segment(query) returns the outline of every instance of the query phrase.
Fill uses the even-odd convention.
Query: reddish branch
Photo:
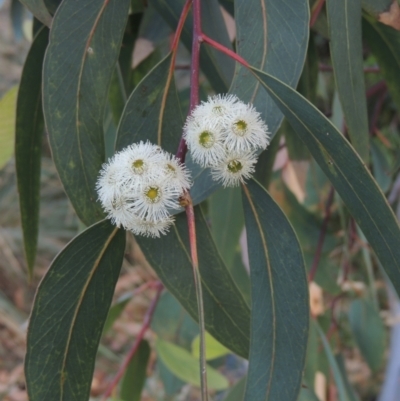
[[[315,253],[312,264],[309,274],[309,282],[313,281],[316,273],[321,256],[323,246],[330,217],[331,213],[331,207],[333,203],[334,195],[334,187],[332,186],[330,190],[326,204],[325,211],[325,216],[321,228],[319,235],[316,252]]]
[[[325,0],[318,0],[313,7],[311,11],[310,23],[310,27],[313,27],[325,3]]]
[[[128,366],[138,349],[140,344],[143,339],[145,334],[151,323],[152,318],[154,314],[159,298],[164,287],[162,283],[158,282],[156,286],[157,290],[156,294],[149,307],[145,315],[141,329],[136,338],[134,343],[117,373],[113,380],[107,389],[102,399],[105,400],[110,396],[117,385],[123,376]]]

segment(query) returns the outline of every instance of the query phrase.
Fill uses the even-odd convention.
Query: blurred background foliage
[[[392,374],[398,371],[400,358],[399,301],[365,238],[307,149],[284,120],[270,148],[276,150],[272,172],[267,178],[260,159],[259,177],[289,218],[299,238],[306,264],[313,277],[310,287],[311,310],[318,323],[311,324],[303,391],[299,400],[333,401],[338,400],[388,401],[400,396],[399,389],[390,389]],[[38,255],[32,280],[28,280],[20,223],[13,152],[16,94],[22,67],[36,25],[31,14],[16,0],[2,0],[0,6],[0,399],[12,401],[27,400],[22,365],[25,348],[25,330],[36,287],[52,259],[83,228],[65,195],[54,166],[45,134],[42,146],[41,198]],[[364,1],[363,54],[370,140],[370,169],[400,219],[400,122],[399,118],[400,68],[400,32],[376,22],[372,2]],[[165,291],[160,300],[150,328],[126,374],[136,380],[124,379],[114,400],[195,400],[198,396],[197,350],[198,326],[171,294]],[[155,291],[156,276],[133,239],[129,236],[123,267],[100,346],[91,393],[94,401],[100,397],[140,329],[144,314]],[[244,221],[239,189],[218,191],[201,204],[220,252],[245,299],[249,302],[248,257],[243,232]],[[346,135],[344,115],[333,75],[326,10],[324,7],[312,27],[305,66],[297,90],[315,104]],[[127,31],[124,38],[129,80],[125,84],[129,94],[148,71],[168,53],[172,32],[167,22],[152,6],[144,7],[141,1],[132,1],[131,21],[140,22],[138,32]],[[237,401],[242,399],[247,362],[208,336],[209,385],[216,400]],[[188,109],[190,55],[183,46],[179,51],[175,77],[184,114]],[[115,84],[111,84],[109,109],[104,124],[110,154],[123,104]],[[231,40],[235,37],[232,0],[220,1]],[[202,75],[201,91],[204,100],[212,87]],[[315,11],[319,1],[310,0],[310,9]],[[323,241],[320,254],[315,255],[319,241]],[[236,219],[226,220],[233,209]]]

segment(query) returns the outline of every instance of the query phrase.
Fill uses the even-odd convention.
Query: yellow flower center
[[[239,120],[233,124],[233,129],[234,133],[240,136],[244,136],[246,134],[248,125],[244,120]]]
[[[146,188],[144,193],[147,199],[150,203],[156,203],[160,200],[161,196],[161,192],[159,188],[159,187],[154,186],[150,186]]]
[[[207,148],[211,148],[215,142],[215,139],[214,134],[208,131],[204,131],[200,133],[199,138],[199,143],[202,147]]]
[[[145,164],[143,160],[142,159],[138,159],[132,162],[132,168],[135,174],[141,174],[144,172],[145,168]]]
[[[233,160],[229,162],[227,167],[230,172],[235,174],[236,173],[240,172],[243,168],[243,166],[241,162],[237,160]]]

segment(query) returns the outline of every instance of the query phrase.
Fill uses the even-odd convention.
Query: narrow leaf
[[[200,368],[198,359],[194,357],[185,349],[174,344],[158,339],[156,342],[156,348],[158,356],[163,362],[177,377],[186,382],[200,387]],[[207,370],[208,388],[216,390],[225,390],[229,385],[228,380],[219,372],[207,365]]]
[[[121,384],[120,397],[121,401],[141,401],[141,394],[145,383],[147,366],[150,357],[151,349],[148,342],[146,340],[142,340],[137,351],[129,364],[127,368]]]
[[[199,208],[195,209],[196,219],[196,230],[200,269],[202,278],[206,328],[209,333],[225,346],[241,356],[247,358],[249,347],[249,309],[246,303],[217,251],[206,222]],[[173,294],[194,319],[197,320],[197,304],[191,264],[189,240],[188,235],[186,216],[182,213],[176,216],[176,222],[174,228],[166,235],[159,239],[148,239],[144,237],[136,237],[136,240],[147,259],[169,291]]]
[[[400,82],[398,78],[400,75],[400,32],[373,19],[373,18],[365,16],[362,24],[363,34],[371,50],[376,58],[384,78],[388,86],[391,95],[399,111],[400,109]]]
[[[334,186],[350,212],[353,216],[376,253],[396,289],[400,294],[400,230],[397,220],[380,189],[363,162],[347,141],[325,116],[305,99],[291,88],[275,78],[258,70],[253,69],[255,75],[276,102],[299,136],[307,146],[318,164]]]
[[[128,13],[130,0],[94,0],[90,2],[77,2],[73,0],[64,0],[58,9],[53,21],[50,36],[50,43],[45,57],[43,94],[44,98],[44,113],[54,160],[63,185],[80,219],[88,226],[102,218],[103,214],[100,204],[96,202],[97,196],[95,185],[101,165],[104,161],[103,116],[108,97],[108,88],[119,52]]]
[[[330,32],[330,49],[336,83],[340,99],[348,128],[351,141],[355,149],[364,161],[368,163],[369,149],[369,133],[368,126],[367,105],[365,93],[365,86],[363,68],[363,58],[361,24],[361,0],[328,0],[327,4],[328,20]]]
[[[149,141],[159,145],[169,152],[175,153],[182,133],[183,121],[179,106],[179,100],[174,81],[173,76],[170,70],[171,64],[171,54],[168,54],[161,62],[156,65],[138,85],[132,93],[127,102],[121,118],[117,133],[116,150],[120,150],[129,145],[135,142],[150,140]]]
[[[21,78],[18,94],[16,123],[15,130],[15,150],[16,170],[18,185],[21,222],[23,233],[25,252],[29,273],[32,275],[36,254],[38,237],[39,223],[40,186],[41,153],[44,125],[42,106],[42,69],[43,61],[48,42],[48,29],[44,28],[36,36],[26,59]]]
[[[306,55],[309,33],[309,5],[307,0],[299,0],[292,2],[287,2],[279,0],[235,0],[235,19],[237,31],[236,36],[236,49],[239,55],[252,65],[279,78],[292,87],[296,86],[303,68]],[[274,135],[282,120],[282,114],[269,96],[261,89],[259,84],[254,80],[246,69],[241,66],[237,66],[230,92],[236,94],[242,101],[251,102],[262,115],[268,125],[269,130]]]
[[[46,6],[45,1],[46,0],[20,0],[32,13],[35,17],[45,25],[50,28],[52,22],[52,18]]]
[[[393,0],[362,0],[362,7],[368,12],[378,18],[380,14],[384,13],[389,11],[390,7],[393,2]]]
[[[231,352],[207,332],[206,331],[205,339],[206,337],[206,360],[212,360],[228,354]],[[193,341],[191,345],[192,355],[198,359],[200,358],[200,337],[198,334]]]
[[[112,298],[115,285],[119,275],[125,247],[125,232],[114,227],[107,221],[102,221],[89,228],[73,239],[56,258],[38,288],[31,315],[27,341],[27,353],[25,361],[25,370],[28,392],[30,401],[57,400],[65,400],[87,401],[89,394],[96,353],[103,327]]]
[[[293,229],[282,211],[262,186],[254,180],[250,180],[247,186],[243,186],[243,198],[249,254],[252,295],[251,330],[251,343],[245,401],[264,400],[289,401],[297,399],[301,387],[302,373],[305,362],[309,323],[309,309],[308,286],[301,249]]]
[[[353,401],[351,395],[348,393],[345,380],[343,379],[341,371],[339,366],[331,349],[327,339],[325,335],[315,320],[311,323],[316,327],[319,334],[326,354],[337,388],[339,401]]]
[[[373,372],[376,373],[382,366],[385,353],[386,343],[386,334],[383,322],[376,307],[369,300],[359,299],[351,303],[349,311],[349,316],[350,326],[353,332],[355,340],[362,354]]]

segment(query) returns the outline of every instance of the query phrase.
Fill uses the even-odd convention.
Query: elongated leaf
[[[31,276],[36,256],[39,224],[40,185],[41,152],[44,124],[42,105],[42,68],[44,55],[48,44],[48,30],[44,27],[35,38],[27,57],[22,74],[18,93],[15,141],[15,154],[19,196],[19,200],[25,252],[29,272]]]
[[[117,133],[116,150],[118,151],[132,143],[146,140],[159,145],[169,152],[175,153],[177,149],[182,133],[183,121],[179,106],[179,100],[172,75],[169,78],[171,58],[171,54],[169,54],[159,63],[155,66],[139,84],[132,93],[127,102],[121,118]],[[164,100],[165,91],[168,91],[166,96]]]
[[[238,381],[229,391],[227,395],[224,399],[223,401],[242,401],[244,397],[245,391],[246,381],[246,377],[244,377]]]
[[[393,2],[393,0],[362,0],[362,7],[368,12],[377,17],[382,13],[389,11],[390,7]]]
[[[16,85],[6,92],[0,100],[0,170],[11,159],[14,149],[15,133],[16,107],[18,88]]]
[[[123,401],[140,401],[141,397],[142,390],[144,386],[146,378],[146,372],[151,350],[149,344],[146,340],[142,340],[137,351],[129,364],[127,368],[121,384],[120,399]]]
[[[45,1],[46,0],[20,0],[32,13],[35,17],[45,25],[50,28],[52,22],[52,18],[46,6]]]
[[[198,255],[203,286],[206,329],[209,333],[225,346],[241,356],[247,358],[249,347],[249,309],[240,292],[233,281],[216,248],[206,223],[200,209],[195,207]],[[175,227],[166,235],[159,239],[148,239],[144,237],[135,237],[147,259],[169,291],[173,294],[193,318],[197,320],[197,304],[191,262],[186,216],[180,213],[176,218]]]
[[[361,0],[327,0],[328,21],[330,32],[330,49],[336,83],[347,124],[351,141],[355,149],[364,161],[368,163],[369,149],[369,137],[367,109],[363,68],[362,40],[361,27]]]
[[[216,92],[227,92],[232,79],[234,71],[234,63],[232,59],[208,46],[202,46],[200,53],[200,64],[201,68]],[[201,5],[202,31],[218,42],[231,49],[232,47],[226,30],[224,21],[217,0],[202,0]],[[185,0],[181,0],[170,1],[166,0],[150,0],[150,4],[154,7],[170,26],[175,31]],[[192,44],[193,18],[190,12],[187,19],[182,32],[181,39],[187,49],[191,50]]]
[[[168,368],[179,378],[184,381],[197,386],[200,386],[200,368],[198,359],[192,356],[187,350],[172,343],[161,340],[156,340],[156,349],[159,357]],[[210,389],[223,390],[229,386],[228,380],[219,372],[207,365],[207,374],[208,386]]]
[[[346,206],[357,222],[376,253],[396,289],[400,294],[400,230],[396,218],[382,193],[366,167],[348,142],[326,117],[305,99],[291,88],[275,78],[258,70],[253,69],[256,76],[274,99],[299,136],[307,146],[319,165],[336,189]]]
[[[295,87],[302,71],[307,49],[309,30],[309,5],[307,0],[300,0],[292,2],[287,2],[279,0],[235,0],[235,19],[237,31],[236,38],[236,50],[248,63],[279,78],[289,85]],[[269,131],[274,135],[282,120],[282,114],[269,96],[262,90],[257,82],[253,80],[248,71],[241,66],[237,66],[230,92],[235,94],[243,101],[252,103],[262,115],[268,125]]]
[[[261,400],[292,401],[297,399],[301,387],[302,373],[305,362],[309,323],[309,309],[308,286],[301,249],[293,229],[283,212],[261,185],[254,180],[250,180],[247,186],[243,186],[243,198],[250,265],[250,272],[252,293],[251,342],[245,401]]]
[[[27,353],[25,361],[25,370],[28,392],[30,401],[65,400],[84,401],[88,400],[96,352],[121,266],[125,247],[125,232],[114,227],[107,221],[102,221],[86,230],[69,243],[53,262],[48,272],[39,286],[32,311],[27,340]]]
[[[231,352],[207,332],[206,333],[205,337],[206,341],[206,360],[212,360],[228,354]],[[191,346],[192,350],[192,355],[198,359],[200,358],[200,335],[197,335],[193,341]]]
[[[316,321],[312,321],[312,324],[316,327],[321,339],[325,353],[326,353],[331,370],[337,387],[339,401],[353,401],[351,396],[348,392],[345,381],[342,375],[340,368],[331,349],[327,339],[325,335]]]
[[[399,111],[400,109],[400,83],[398,78],[400,74],[400,32],[375,20],[371,17],[364,16],[362,26],[363,34],[371,50],[376,58],[382,73],[388,86],[391,95]]]
[[[222,189],[213,194],[209,201],[209,209],[211,221],[211,228],[215,242],[227,267],[231,268],[234,258],[236,249],[239,247],[239,238],[244,226],[244,219],[242,211],[242,203],[240,189],[238,188],[229,188],[225,189]]]
[[[43,94],[44,98],[44,114],[55,164],[65,189],[80,219],[87,225],[97,221],[104,216],[100,204],[96,202],[97,196],[95,185],[99,171],[104,160],[103,115],[107,99],[109,85],[114,67],[120,51],[120,46],[126,23],[130,0],[94,0],[90,2],[77,2],[73,0],[64,0],[58,9],[53,21],[50,37],[50,43],[45,57]]]
[[[353,332],[355,340],[362,354],[373,372],[375,373],[382,367],[386,344],[386,338],[385,327],[377,309],[371,302],[363,299],[359,299],[352,302],[350,306],[349,315],[350,326]]]

